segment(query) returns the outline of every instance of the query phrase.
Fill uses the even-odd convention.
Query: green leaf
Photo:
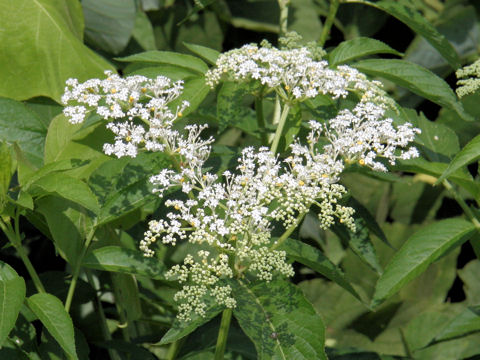
[[[392,59],[366,59],[351,65],[364,73],[373,76],[379,76],[391,81],[398,85],[406,88],[414,93],[423,97],[439,105],[444,106],[453,110],[463,119],[469,121],[474,120],[464,109],[462,104],[458,101],[455,94],[450,87],[444,80],[428,70],[416,64],[402,60]]]
[[[47,128],[40,118],[23,104],[12,99],[0,98],[0,141],[4,141],[8,143],[17,143],[27,160],[38,167],[44,162],[42,156]],[[0,82],[0,93],[1,87],[4,82]],[[0,67],[0,75],[1,73],[1,65]],[[2,32],[0,30],[0,37]]]
[[[445,219],[437,222],[423,228],[411,236],[395,255],[387,265],[382,275],[378,280],[372,302],[372,307],[376,307],[395,293],[407,283],[425,271],[429,265],[451,249],[462,244],[465,241],[474,233],[475,229],[474,225],[467,221],[460,219]]]
[[[36,201],[36,210],[45,217],[50,233],[53,238],[55,246],[60,255],[73,267],[78,260],[78,257],[81,252],[87,234],[90,230],[92,225],[90,218],[86,213],[85,209],[77,204],[59,197],[51,196],[46,196]]]
[[[473,332],[480,331],[480,305],[469,307],[463,311],[460,315],[456,316],[442,331],[438,336],[436,336],[435,340],[440,341],[449,339],[457,337]]]
[[[119,53],[127,46],[134,28],[136,13],[136,5],[134,0],[82,0],[82,5],[85,21],[85,33],[86,41],[91,45],[102,50],[115,54]]]
[[[111,276],[115,297],[115,303],[121,319],[126,319],[128,325],[132,326],[134,321],[140,319],[142,315],[142,311],[139,296],[139,289],[135,277],[129,274],[113,273]]]
[[[141,153],[135,158],[112,159],[104,163],[90,176],[89,183],[93,191],[98,198],[101,205],[98,224],[104,224],[113,221],[126,214],[158,198],[152,191],[152,185],[148,180],[151,175],[170,165],[167,156],[162,153]]]
[[[99,213],[100,209],[97,199],[88,186],[82,181],[75,178],[59,172],[51,173],[43,177],[31,184],[30,189],[31,195],[35,196],[47,194],[56,194],[66,199],[81,205],[95,213]]]
[[[155,37],[154,31],[151,23],[148,17],[144,12],[139,10],[136,15],[135,24],[132,35],[133,37],[139,44],[144,50],[156,50]]]
[[[59,102],[65,87],[65,81],[69,78],[78,78],[81,83],[88,79],[102,76],[105,70],[115,70],[110,64],[84,45],[82,41],[83,31],[83,17],[80,2],[76,1],[48,0],[18,0],[13,2],[8,0],[0,0],[1,13],[0,20],[3,29],[0,33],[0,41],[2,48],[0,55],[0,96],[5,96],[19,100],[40,96],[50,97]]]
[[[138,275],[156,279],[164,279],[165,270],[165,266],[160,260],[153,258],[145,257],[142,252],[135,250],[128,249],[117,246],[106,246],[92,251],[84,258],[82,265],[89,268],[106,271]]]
[[[24,300],[26,292],[25,281],[21,276],[6,280],[0,280],[0,346],[1,346],[14,326]]]
[[[208,66],[200,59],[196,57],[189,55],[178,53],[166,51],[148,51],[141,53],[116,59],[117,61],[126,62],[138,62],[142,63],[165,64],[175,65],[181,67],[196,71],[197,73],[204,74],[208,70]]]
[[[349,292],[361,302],[362,300],[360,296],[351,285],[344,275],[343,271],[334,264],[323,254],[317,249],[305,243],[291,239],[288,239],[280,245],[278,249],[286,252],[288,257],[298,262],[311,268],[334,282]]]
[[[173,109],[180,105],[184,100],[188,101],[190,105],[187,107],[183,113],[183,116],[186,116],[196,110],[205,98],[210,91],[210,87],[206,85],[204,77],[196,77],[188,79],[184,82],[184,88],[181,96],[171,102],[169,106]]]
[[[213,49],[203,46],[195,44],[184,42],[183,45],[189,50],[196,55],[202,58],[210,64],[215,66],[217,58],[220,54],[220,52],[214,49]]]
[[[72,357],[74,359],[78,359],[76,352],[74,332],[72,321],[69,315],[65,310],[61,301],[53,295],[45,293],[39,293],[27,298],[27,303],[29,307],[59,344],[68,356]]]
[[[329,53],[328,58],[330,65],[333,66],[346,63],[354,59],[376,54],[393,54],[398,56],[402,56],[402,54],[381,41],[375,39],[364,37],[360,37],[345,41],[339,44],[334,50]]]
[[[176,319],[167,333],[163,336],[158,345],[162,345],[171,343],[176,341],[184,337],[192,332],[196,329],[209,321],[219,314],[223,309],[218,305],[214,302],[208,302],[205,311],[206,312],[203,317],[194,313],[190,315],[191,319],[189,322]]]
[[[457,52],[444,36],[437,31],[434,26],[429,23],[419,12],[412,8],[401,3],[401,1],[394,1],[382,0],[377,2],[362,0],[352,0],[348,2],[354,2],[372,6],[384,11],[401,21],[417,33],[425,38],[448,62],[453,69],[457,69],[461,64]]]
[[[461,151],[457,153],[446,169],[437,181],[439,183],[454,173],[461,168],[471,163],[480,159],[480,135],[478,135],[464,146]]]
[[[294,31],[301,35],[304,42],[317,41],[320,36],[322,29],[322,24],[318,15],[316,1],[308,0],[292,0],[289,2],[288,21],[288,31]]]
[[[327,359],[324,351],[325,329],[321,317],[317,314],[312,306],[304,297],[300,289],[287,281],[277,280],[268,283],[264,282],[253,285],[248,285],[238,280],[232,282],[233,294],[238,304],[234,309],[234,315],[245,333],[256,346],[258,360],[267,359]]]
[[[0,281],[5,281],[14,279],[18,277],[20,277],[19,276],[15,270],[9,265],[6,263],[2,261],[0,261]]]
[[[11,179],[12,173],[12,160],[11,153],[10,149],[8,145],[1,141],[0,142],[0,213],[3,208],[5,199],[6,199],[6,195],[8,191]]]

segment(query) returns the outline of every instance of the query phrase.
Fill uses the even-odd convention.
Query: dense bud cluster
[[[457,78],[462,79],[457,82],[459,86],[456,91],[459,97],[462,97],[471,94],[480,89],[480,58],[472,64],[464,67],[456,71]]]

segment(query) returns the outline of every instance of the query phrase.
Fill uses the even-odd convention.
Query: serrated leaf
[[[25,281],[21,276],[6,280],[0,280],[0,346],[1,346],[14,326],[25,297],[26,292]]]
[[[480,305],[475,306],[470,306],[457,316],[444,328],[440,334],[436,336],[435,341],[441,341],[457,337],[473,332],[480,331]]]
[[[321,317],[317,314],[312,306],[304,297],[300,289],[286,281],[278,280],[250,285],[237,280],[231,282],[234,297],[238,303],[234,310],[234,315],[245,333],[256,346],[258,360],[273,359],[303,359],[307,360],[314,359],[327,359],[324,351],[325,329]]]
[[[474,138],[462,148],[460,152],[458,152],[452,161],[451,161],[446,170],[445,170],[437,181],[439,183],[454,173],[459,169],[471,163],[480,159],[480,135],[478,135]]]
[[[458,219],[446,219],[432,224],[423,228],[412,235],[398,251],[387,265],[383,273],[377,282],[374,296],[372,302],[372,307],[376,307],[395,293],[407,283],[425,271],[429,265],[440,257],[452,248],[460,245],[470,237],[474,233],[475,229],[474,225],[466,220]]]
[[[350,0],[349,2],[355,3],[354,2],[372,6],[384,11],[401,21],[417,33],[425,38],[448,62],[453,69],[457,69],[461,64],[457,52],[444,36],[437,31],[434,26],[427,21],[419,12],[412,8],[405,5],[400,1],[392,1],[384,0],[373,2],[374,1],[358,0]]]
[[[220,52],[214,49],[209,48],[204,46],[184,42],[183,45],[189,50],[196,55],[202,58],[212,65],[215,65],[217,59],[220,54]]]
[[[47,293],[39,293],[27,298],[27,303],[29,307],[59,344],[68,356],[74,359],[78,359],[75,344],[74,330],[72,321],[68,313],[66,312],[62,303],[59,299],[52,295]]]
[[[136,15],[136,5],[135,0],[82,0],[82,5],[85,21],[85,37],[87,42],[95,47],[114,54],[121,52],[127,45],[130,39],[134,27]]]
[[[43,162],[43,150],[47,128],[40,118],[23,104],[12,99],[0,98],[0,140],[9,143],[17,143],[28,161],[39,167]],[[2,85],[0,83],[0,90]]]
[[[240,83],[228,82],[224,82],[218,92],[217,99],[217,108],[218,130],[219,132],[223,132],[227,127],[234,126],[245,120],[247,118],[256,121],[255,112],[243,101],[244,97],[248,94],[247,89],[247,85]]]
[[[3,29],[0,33],[0,41],[2,48],[0,55],[0,96],[5,96],[18,100],[27,99],[38,96],[51,97],[59,103],[65,87],[65,81],[69,78],[78,78],[80,82],[103,75],[104,70],[115,70],[110,64],[83,44],[83,17],[80,2],[76,1],[46,0],[18,0],[13,2],[8,0],[0,0],[0,21]]]
[[[159,259],[145,257],[142,252],[135,250],[128,249],[117,246],[107,246],[97,249],[96,249],[87,254],[82,263],[83,266],[99,270],[145,276],[150,278],[159,279],[164,279],[164,275],[166,270],[165,266]]]
[[[375,39],[364,37],[358,37],[341,43],[333,50],[328,55],[329,64],[333,66],[346,63],[354,59],[376,54],[393,54],[398,56],[402,56],[402,54],[381,41]]]
[[[317,249],[305,243],[291,239],[288,239],[277,248],[286,252],[288,257],[298,262],[311,268],[334,282],[349,292],[360,301],[362,300],[360,296],[351,285],[344,275],[343,271],[334,264],[323,254]]]
[[[186,68],[192,70],[196,71],[197,73],[204,74],[208,70],[208,66],[200,59],[196,57],[189,55],[178,53],[166,51],[148,51],[141,53],[116,59],[117,61],[126,62],[138,62],[142,63],[163,64],[167,64],[174,65]]]
[[[402,60],[394,59],[366,59],[351,65],[364,73],[373,76],[379,76],[391,81],[398,85],[406,88],[414,93],[423,97],[439,105],[444,106],[455,111],[463,119],[469,121],[474,120],[464,109],[462,104],[458,101],[455,94],[450,87],[444,80],[428,70],[416,64]]]

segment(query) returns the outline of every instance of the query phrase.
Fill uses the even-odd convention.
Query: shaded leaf
[[[331,51],[328,55],[329,64],[333,66],[346,63],[354,59],[375,54],[393,54],[401,57],[402,54],[381,41],[375,39],[364,37],[358,37],[341,43]]]
[[[135,0],[82,0],[82,5],[85,21],[85,36],[87,42],[95,47],[114,54],[117,54],[126,47],[130,39],[134,27],[136,15],[136,7]]]
[[[384,272],[378,280],[372,302],[372,307],[376,307],[395,293],[407,283],[425,271],[429,265],[452,248],[460,245],[470,237],[474,233],[475,229],[472,223],[461,219],[447,219],[435,223],[423,228],[411,236],[395,255],[387,265]]]
[[[96,249],[87,254],[82,263],[82,265],[86,267],[100,270],[146,276],[150,278],[159,279],[164,279],[165,270],[165,265],[157,259],[153,258],[145,257],[142,252],[135,250],[128,249],[117,246],[108,246]]]
[[[135,20],[135,24],[132,35],[133,37],[140,45],[144,50],[156,50],[155,37],[154,31],[151,23],[147,15],[142,11],[137,11]]]
[[[237,305],[234,309],[234,315],[243,330],[255,345],[257,352],[258,359],[327,359],[324,351],[325,331],[322,319],[315,311],[312,306],[304,297],[300,289],[288,282],[279,280],[268,283],[262,282],[251,286],[237,280],[231,282]]]
[[[435,340],[440,341],[449,339],[457,337],[473,332],[480,331],[480,305],[475,306],[471,306],[466,309],[459,315],[454,318],[442,331],[438,336],[436,336]]]
[[[453,47],[445,37],[436,30],[434,26],[429,23],[419,12],[399,1],[392,1],[384,0],[373,2],[374,1],[358,0],[352,0],[349,2],[356,2],[372,6],[384,11],[401,21],[417,33],[425,38],[448,62],[453,69],[457,69],[461,65],[458,55]]]
[[[307,266],[336,283],[349,292],[355,297],[361,301],[361,298],[345,277],[343,271],[334,264],[323,254],[317,249],[305,243],[291,239],[286,239],[286,241],[281,244],[278,249],[286,252],[288,257],[302,264]]]
[[[45,293],[38,293],[26,299],[29,307],[59,344],[68,356],[72,357],[74,359],[78,359],[76,351],[74,332],[72,321],[69,315],[65,310],[61,301],[53,295]]]

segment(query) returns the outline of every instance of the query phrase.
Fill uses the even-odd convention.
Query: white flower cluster
[[[480,58],[473,63],[469,65],[457,70],[456,73],[457,78],[460,79],[457,83],[459,86],[456,91],[458,96],[462,97],[473,93],[480,89]]]
[[[276,92],[285,100],[291,102],[296,102],[315,97],[320,94],[328,94],[334,98],[346,97],[350,91],[356,91],[362,94],[362,101],[372,101],[378,104],[394,104],[382,89],[380,82],[368,80],[365,75],[353,68],[345,65],[332,69],[328,67],[328,62],[324,60],[317,61],[311,49],[305,47],[297,48],[279,49],[269,46],[259,46],[255,44],[248,44],[239,49],[235,49],[222,54],[217,58],[216,67],[206,72],[206,82],[212,87],[216,86],[221,80],[256,82]]]
[[[171,126],[189,104],[185,101],[173,111],[167,105],[179,97],[183,88],[181,81],[173,82],[164,76],[159,76],[155,79],[149,79],[143,76],[131,76],[123,78],[107,70],[105,80],[92,79],[80,84],[77,79],[68,79],[62,101],[66,106],[63,112],[72,124],[82,123],[90,112],[94,111],[109,122],[107,126],[115,135],[115,144],[105,144],[103,150],[108,155],[136,157],[139,147],[144,147],[148,150],[159,151],[164,150],[165,142],[171,135]]]

